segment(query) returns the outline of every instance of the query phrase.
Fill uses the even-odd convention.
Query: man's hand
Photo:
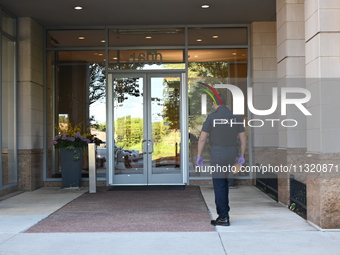
[[[197,157],[196,161],[196,165],[201,167],[202,165],[203,167],[203,157],[199,156],[200,157]]]
[[[238,159],[238,165],[243,165],[245,162],[245,160],[243,156],[240,156]]]

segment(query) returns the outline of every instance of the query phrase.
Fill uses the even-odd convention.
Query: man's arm
[[[246,136],[245,132],[242,132],[238,134],[241,144],[240,147],[241,153],[240,151],[240,156],[244,157],[246,146]]]
[[[205,144],[209,135],[210,134],[204,131],[201,131],[201,133],[199,137],[198,144],[198,152],[197,157],[201,157],[202,155]]]

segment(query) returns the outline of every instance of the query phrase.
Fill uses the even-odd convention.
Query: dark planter
[[[62,187],[64,188],[75,187],[81,187],[82,162],[82,149],[78,148],[75,149],[76,151],[65,148],[60,148],[60,161],[61,165],[62,181]],[[75,152],[79,159],[75,159]]]

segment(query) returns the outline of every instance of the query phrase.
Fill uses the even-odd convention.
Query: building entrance
[[[187,174],[183,166],[183,151],[182,147],[183,135],[183,106],[181,98],[183,91],[184,72],[144,72],[110,73],[108,77],[107,100],[108,123],[107,138],[108,166],[109,185],[136,185],[183,184],[187,183]]]

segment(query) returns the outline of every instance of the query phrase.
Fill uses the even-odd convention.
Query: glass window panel
[[[12,184],[17,182],[17,174],[15,161],[16,159],[16,152],[15,139],[16,135],[15,130],[15,60],[15,43],[7,38],[3,36],[2,39],[2,92],[2,103],[1,107],[2,115],[1,123],[2,127],[2,139],[1,143],[2,147],[2,185]]]
[[[137,174],[143,174],[143,168],[145,163],[143,159],[143,146],[145,146],[143,139],[144,137],[144,113],[143,96],[145,83],[143,77],[128,77],[124,78],[113,78],[113,88],[115,92],[114,107],[114,117],[115,157],[114,159],[115,163],[115,175],[126,174],[132,175]]]
[[[191,62],[247,62],[248,55],[247,50],[248,49],[192,49],[188,51],[188,61]]]
[[[152,163],[152,174],[176,174],[180,173],[180,147],[181,141],[180,118],[180,86],[181,82],[180,77],[151,77],[151,134],[153,144]]]
[[[49,66],[47,74],[48,87],[47,92],[48,99],[50,103],[54,103],[54,107],[47,111],[54,111],[53,117],[48,120],[48,125],[51,131],[48,132],[50,141],[56,134],[56,130],[54,127],[64,123],[71,123],[73,127],[80,123],[82,129],[81,134],[90,134],[102,141],[99,146],[105,148],[106,134],[105,135],[106,125],[106,85],[104,55],[104,51],[60,51],[58,52],[48,52],[47,57],[47,62]],[[48,171],[47,178],[61,178],[60,164],[58,158],[59,151],[54,149],[50,145],[48,158],[51,158],[52,165],[48,165]],[[105,157],[100,149],[97,159],[98,173],[98,177],[105,177]],[[88,164],[87,157],[83,157],[83,177],[87,177],[88,171]],[[53,62],[56,62],[56,77],[53,79]],[[55,95],[50,94],[50,90],[55,90]],[[83,153],[88,153],[85,149]],[[53,59],[56,55],[56,60]]]
[[[247,45],[248,40],[247,39],[247,28],[188,28],[188,46],[203,46],[224,45],[222,46],[229,45]]]
[[[185,69],[184,58],[184,50],[136,50],[132,50],[112,51],[109,52],[109,66],[111,70],[126,69],[136,70],[151,69]]]
[[[115,47],[138,46],[184,46],[185,42],[185,32],[184,28],[146,28],[144,29],[114,29],[110,30],[109,35],[109,46]]]
[[[105,30],[48,30],[47,33],[46,48],[67,47],[88,47],[92,46],[97,47],[105,47]]]
[[[3,10],[2,12],[2,30],[10,35],[14,37],[16,36],[16,20],[5,12]]]
[[[88,90],[89,106],[89,116],[90,131],[91,135],[95,138],[94,142],[96,142],[97,146],[97,156],[96,160],[97,170],[97,177],[106,177],[106,158],[107,160],[106,150],[106,89],[105,66],[100,63],[93,63],[89,65],[89,86]]]
[[[243,92],[246,98],[247,92],[247,50],[230,49],[226,50],[189,50],[188,82],[189,110],[189,169],[191,178],[211,178],[210,172],[200,172],[195,170],[197,151],[197,144],[203,123],[207,115],[213,111],[211,107],[212,101],[209,96],[199,84],[198,82],[202,82],[213,86],[216,84],[232,84],[238,86]],[[225,89],[217,89],[227,100],[226,106],[232,110],[232,96],[229,90]],[[210,146],[208,143],[204,149],[203,157],[206,165],[209,165],[210,159]],[[202,94],[207,94],[206,104],[202,103]],[[236,176],[248,177],[250,173],[238,173]],[[248,163],[248,147],[245,156]],[[246,127],[246,133],[248,136],[248,131]],[[202,105],[206,106],[203,110]],[[248,116],[242,116],[246,119]]]
[[[58,51],[58,62],[61,63],[101,63],[105,64],[106,59],[105,58],[105,51]]]

